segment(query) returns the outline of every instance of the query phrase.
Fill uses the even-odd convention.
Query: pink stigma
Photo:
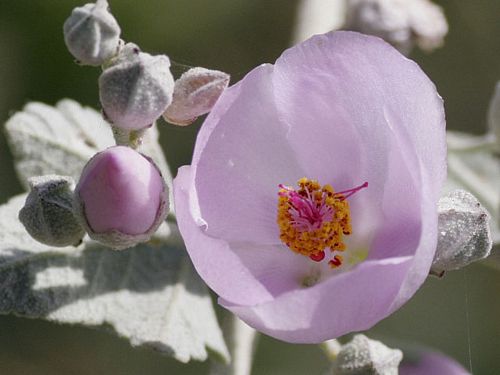
[[[300,231],[312,231],[321,228],[323,222],[330,221],[333,219],[334,211],[332,207],[328,206],[325,202],[325,197],[322,197],[320,202],[316,202],[310,191],[306,188],[306,195],[302,195],[290,188],[281,184],[280,183],[279,188],[287,191],[278,193],[283,196],[287,196],[290,204],[289,212],[291,216],[291,224]]]
[[[335,195],[344,195],[342,199],[346,199],[348,198],[360,190],[364,188],[368,187],[368,182],[364,182],[363,184],[358,186],[351,189],[345,190],[340,192],[336,192]]]

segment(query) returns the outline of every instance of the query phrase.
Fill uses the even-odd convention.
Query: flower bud
[[[197,117],[207,113],[211,110],[222,93],[227,88],[230,78],[229,74],[219,71],[197,67],[189,70],[183,74],[175,83],[172,102],[163,115],[164,119],[170,123],[183,126],[188,125],[195,121]]]
[[[446,19],[441,8],[437,5],[428,0],[352,0],[347,3],[346,29],[360,32],[381,37],[404,53],[408,53],[415,43],[421,48],[429,51],[441,46],[448,31],[448,27]]]
[[[378,341],[372,340],[361,334],[357,334],[348,344],[343,345],[335,361],[333,372],[334,375],[353,375],[362,374],[385,375],[397,375],[399,363],[401,362],[403,356],[401,351],[397,349],[390,349],[382,343]]]
[[[433,262],[431,270],[431,274],[441,276],[446,271],[459,269],[473,262],[487,257],[490,253],[492,246],[492,240],[489,227],[489,215],[487,211],[471,193],[463,190],[455,190],[439,200],[438,205],[439,218],[438,221],[438,241],[436,253]]]
[[[166,185],[159,170],[152,160],[128,147],[120,146],[115,146],[102,151],[91,158],[84,168],[75,191],[74,208],[90,237],[114,249],[122,249],[133,246],[138,243],[148,241],[166,217],[168,206],[168,194]]]
[[[24,207],[19,211],[19,218],[29,234],[36,240],[44,244],[51,246],[61,247],[79,244],[85,234],[84,230],[73,213],[72,208],[74,181],[69,177],[49,175],[47,176],[34,177],[29,180],[29,185],[31,190],[27,197]]]
[[[99,89],[100,99],[105,115],[114,126],[126,130],[139,130],[150,126],[165,110],[172,100],[174,80],[170,70],[170,59],[164,55],[154,56],[141,52],[135,44],[127,43],[118,55],[103,72],[99,79]]]
[[[65,42],[68,49],[73,56],[82,64],[96,66],[101,65],[114,56],[117,52],[120,41],[120,28],[116,20],[108,10],[108,5],[106,0],[98,0],[96,4],[90,3],[86,4],[82,7],[78,7],[73,10],[69,18],[65,21],[63,29]]]

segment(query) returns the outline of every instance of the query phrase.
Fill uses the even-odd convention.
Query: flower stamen
[[[308,257],[315,262],[321,262],[325,257],[325,250],[328,249],[332,252],[343,252],[346,248],[343,237],[352,233],[349,204],[346,199],[360,190],[369,186],[367,182],[354,188],[336,193],[330,185],[321,186],[317,181],[303,178],[298,181],[298,190],[280,183],[278,195],[278,215],[277,222],[280,228],[280,240],[293,251]],[[339,255],[334,255],[328,263],[333,269],[342,266],[343,258]]]

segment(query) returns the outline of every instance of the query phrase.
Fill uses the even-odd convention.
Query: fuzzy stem
[[[136,149],[142,144],[142,138],[147,129],[147,128],[139,130],[131,130],[133,131],[126,130],[113,126],[112,125],[112,130],[116,145],[126,146],[131,148]]]
[[[116,145],[123,145],[128,146],[129,140],[130,132],[117,127],[111,125],[113,136],[115,140]]]
[[[335,339],[334,339],[323,342],[319,345],[327,357],[331,362],[335,361],[341,348],[341,344]]]
[[[257,332],[246,324],[233,314],[231,314],[224,323],[226,341],[230,349],[231,355],[231,362],[227,365],[214,362],[211,367],[209,375],[251,375],[251,369],[258,336]]]

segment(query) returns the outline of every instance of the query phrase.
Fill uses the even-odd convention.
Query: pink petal
[[[295,159],[295,154],[286,139],[287,127],[281,123],[276,111],[272,94],[272,77],[273,67],[269,65],[262,65],[247,75],[246,79],[226,90],[213,111],[208,117],[198,136],[192,163],[200,218],[206,225],[206,230],[209,235],[229,240],[246,241],[270,244],[280,244],[276,223],[276,210],[269,207],[276,207],[276,200],[279,182],[295,180],[301,173]]]
[[[258,330],[276,338],[289,342],[298,343],[318,343],[334,337],[338,337],[350,332],[368,329],[386,315],[388,306],[398,291],[398,284],[403,280],[411,262],[409,256],[378,261],[367,261],[350,271],[331,278],[312,287],[299,289],[283,294],[272,301],[254,305],[238,305],[223,299],[219,299],[219,303],[237,315],[247,323]]]

